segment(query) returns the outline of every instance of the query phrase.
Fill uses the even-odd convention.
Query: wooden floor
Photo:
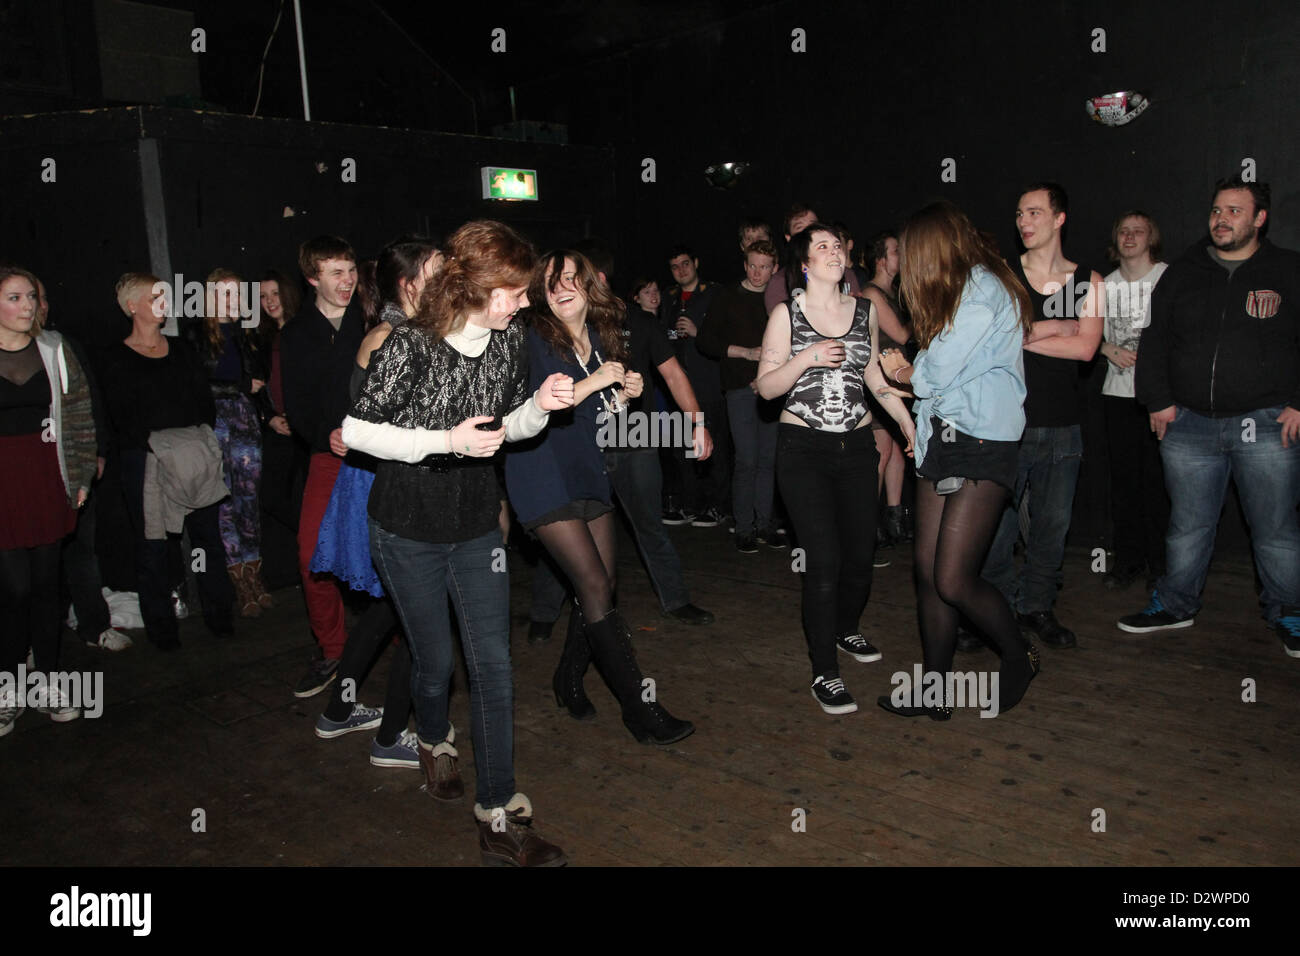
[[[1018,709],[990,721],[967,709],[946,724],[891,717],[873,704],[896,670],[909,670],[919,654],[909,556],[878,572],[863,631],[884,653],[883,661],[863,665],[842,656],[842,674],[862,709],[846,717],[828,718],[813,702],[789,552],[736,555],[725,529],[674,529],[694,601],[718,615],[714,626],[692,629],[661,618],[635,554],[623,548],[621,599],[646,673],[656,679],[661,703],[697,724],[696,734],[670,749],[642,748],[622,728],[612,696],[594,675],[587,684],[600,716],[592,723],[575,723],[554,706],[548,686],[563,636],[537,648],[525,644],[529,568],[514,563],[517,781],[535,805],[539,830],[566,849],[573,865],[1027,865],[1170,865],[1297,864],[1300,832],[1293,806],[1300,776],[1300,660],[1289,659],[1259,616],[1250,566],[1216,561],[1196,627],[1174,635],[1132,636],[1116,630],[1113,619],[1146,603],[1140,585],[1119,596],[1105,590],[1082,552],[1070,554],[1058,616],[1080,636],[1077,650],[1043,649],[1043,671]],[[461,805],[440,805],[421,792],[419,772],[371,768],[366,733],[319,741],[311,731],[325,697],[297,702],[289,692],[305,664],[309,640],[298,592],[279,591],[279,607],[223,645],[186,621],[181,653],[163,656],[145,643],[111,658],[69,640],[64,668],[105,669],[108,701],[103,717],[59,726],[30,711],[0,744],[0,812],[22,839],[0,841],[0,862],[11,864],[476,864],[479,857],[471,815],[474,771],[463,670],[451,703],[469,795]],[[958,656],[963,670],[996,667],[992,652]],[[381,703],[383,670],[377,670],[360,697]],[[1257,702],[1242,702],[1243,680],[1256,685]],[[206,833],[192,832],[195,809],[206,815]],[[804,833],[791,829],[799,810],[807,816]]]

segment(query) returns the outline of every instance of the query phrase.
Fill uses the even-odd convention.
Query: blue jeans
[[[775,482],[775,465],[779,408],[776,403],[762,400],[749,387],[728,390],[725,395],[734,449],[733,500],[736,522],[735,532],[739,535],[753,534],[757,530],[767,531],[771,529]]]
[[[984,565],[982,576],[1000,590],[1014,611],[1025,613],[1051,610],[1063,580],[1063,562],[1082,452],[1081,427],[1076,425],[1056,427],[1026,427],[1020,446],[1016,483],[1009,506],[1005,511]],[[1028,487],[1030,523],[1023,566],[1017,576],[1012,552],[1019,533],[1018,509]]]
[[[684,585],[680,560],[661,520],[662,475],[659,455],[656,449],[639,449],[627,451],[605,451],[606,470],[618,501],[632,526],[635,538],[653,587],[665,611],[673,611],[689,603],[690,597]]]
[[[373,519],[369,521],[372,557],[410,643],[412,662],[412,694],[418,733],[422,740],[433,745],[444,740],[449,730],[448,692],[454,664],[448,597],[455,607],[469,679],[471,728],[476,774],[476,801],[486,809],[504,806],[516,792],[513,768],[513,688],[509,644],[509,577],[502,548],[501,532],[496,528],[477,539],[453,543],[429,543],[387,533]]]
[[[1178,616],[1193,615],[1200,607],[1200,600],[1230,477],[1235,480],[1250,532],[1255,561],[1263,588],[1259,599],[1270,622],[1281,615],[1282,606],[1300,607],[1300,525],[1297,521],[1297,507],[1300,503],[1300,446],[1283,447],[1277,418],[1284,405],[1227,418],[1208,418],[1180,406],[1160,446],[1166,485],[1172,503],[1166,546],[1167,573],[1155,584],[1163,607]]]

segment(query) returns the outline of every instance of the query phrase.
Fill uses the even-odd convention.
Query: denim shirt
[[[974,268],[966,281],[953,322],[917,356],[910,382],[918,400],[914,408],[916,419],[916,464],[923,463],[932,432],[931,417],[935,417],[973,437],[992,440],[1020,441],[1026,421],[1023,408],[1026,393],[1023,356],[1023,332],[1018,319],[1016,304],[997,278],[982,265]]]

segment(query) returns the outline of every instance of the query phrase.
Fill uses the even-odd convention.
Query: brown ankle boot
[[[246,563],[244,573],[245,579],[250,587],[252,595],[262,608],[271,608],[275,606],[275,602],[265,587],[261,572],[262,566],[262,558]]]
[[[476,803],[474,811],[478,827],[482,862],[488,866],[559,867],[567,864],[567,858],[561,848],[545,840],[532,829],[532,808],[527,796],[517,792],[505,806],[487,809]]]
[[[417,745],[421,767],[426,775],[426,791],[434,798],[443,801],[456,801],[464,797],[464,784],[458,770],[458,753],[452,744],[455,736],[454,727],[450,725],[447,738],[430,749],[421,740]]]
[[[228,573],[235,590],[239,616],[247,618],[261,617],[262,609],[256,598],[252,593],[246,577],[246,565],[242,563],[228,566]]]

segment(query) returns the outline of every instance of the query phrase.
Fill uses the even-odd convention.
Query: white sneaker
[[[179,620],[186,619],[189,615],[189,609],[187,604],[181,595],[180,589],[171,591],[171,600],[174,616]]]
[[[69,722],[78,719],[82,716],[81,708],[72,707],[66,693],[62,689],[52,690],[47,689],[46,693],[51,696],[48,704],[33,706],[36,711],[49,715],[52,721],[60,723]]]
[[[25,708],[16,706],[15,694],[11,691],[0,695],[0,737],[8,735],[14,728],[14,724],[18,717],[24,712]]]
[[[87,641],[87,646],[100,648],[106,650],[115,652],[124,650],[133,646],[133,642],[129,636],[111,627],[100,633],[97,641]]]

